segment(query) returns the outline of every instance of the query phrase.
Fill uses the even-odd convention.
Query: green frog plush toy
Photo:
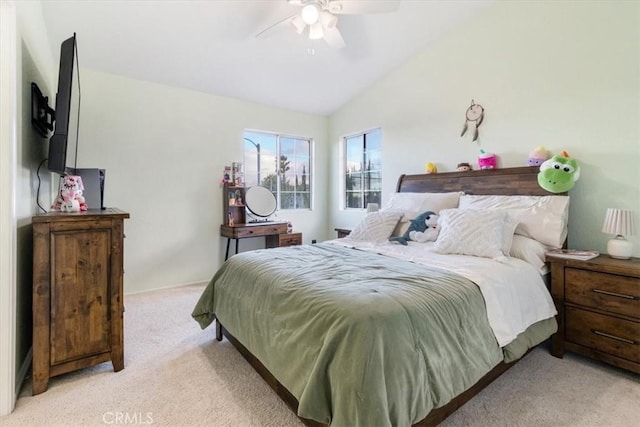
[[[569,156],[567,152],[563,151],[561,155],[556,155],[545,161],[540,166],[540,171],[537,177],[539,185],[544,189],[553,193],[561,193],[569,191],[580,177],[580,168],[578,162]]]

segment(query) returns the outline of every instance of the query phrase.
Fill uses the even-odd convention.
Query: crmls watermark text
[[[102,419],[105,424],[116,425],[144,424],[153,424],[153,417],[151,412],[144,413],[140,412],[132,412],[134,413],[124,412],[115,411],[113,412],[105,412],[102,417]]]

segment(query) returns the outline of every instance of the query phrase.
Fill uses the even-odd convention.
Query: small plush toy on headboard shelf
[[[490,169],[497,169],[497,159],[495,154],[485,152],[482,148],[480,154],[478,158],[478,165],[481,170]]]
[[[567,152],[563,151],[561,155],[555,155],[551,158],[543,162],[540,166],[540,171],[537,176],[540,187],[552,193],[560,193],[569,191],[580,177],[580,168],[578,163],[575,159],[571,158]]]
[[[472,166],[468,163],[466,162],[462,162],[458,164],[456,170],[459,171],[470,171],[472,170]]]
[[[537,146],[534,150],[530,152],[528,156],[527,163],[530,166],[540,166],[542,163],[550,158],[550,152],[546,148],[542,146]]]
[[[437,173],[437,168],[436,164],[432,162],[427,162],[425,168],[425,172],[428,174],[432,174]]]

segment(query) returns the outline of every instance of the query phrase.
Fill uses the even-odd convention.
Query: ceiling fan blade
[[[346,45],[344,40],[342,37],[340,32],[337,27],[333,27],[324,29],[324,39],[331,48],[344,48]]]
[[[306,23],[302,19],[301,15],[295,15],[290,21],[292,25],[295,29],[298,34],[302,34],[302,33],[306,27]]]
[[[324,28],[332,28],[336,26],[338,18],[334,15],[324,10],[320,13],[319,20]]]
[[[397,11],[400,5],[400,0],[333,0],[328,3],[327,10],[334,14],[372,14],[393,12]]]
[[[258,32],[254,37],[258,38],[259,37],[264,35],[271,30],[277,27],[282,26],[289,25],[289,21],[293,21],[292,20],[299,15],[295,14],[285,18]]]

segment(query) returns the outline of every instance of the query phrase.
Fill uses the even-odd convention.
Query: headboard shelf
[[[429,174],[400,175],[396,188],[396,192],[445,192],[462,191],[466,194],[477,195],[549,195],[558,194],[549,192],[540,187],[537,180],[539,168],[527,166],[523,167],[503,168],[498,169],[456,172],[449,172]],[[568,193],[559,193],[563,196]]]

